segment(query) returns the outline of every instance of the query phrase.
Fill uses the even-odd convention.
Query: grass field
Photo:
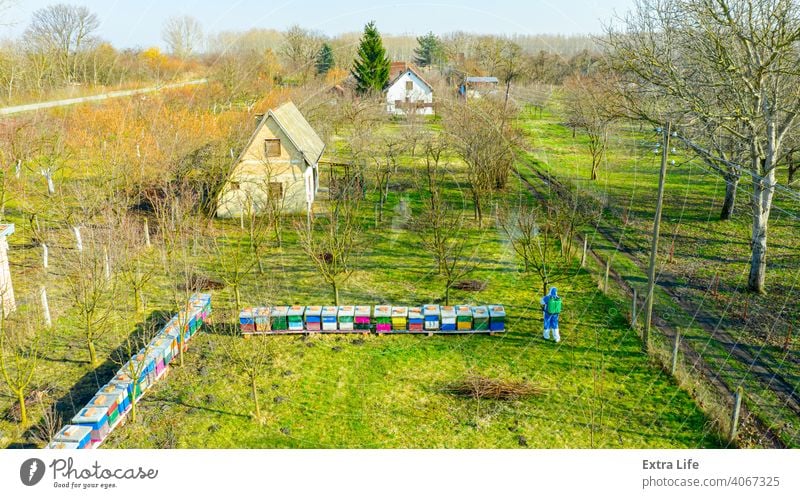
[[[658,364],[641,353],[641,342],[626,320],[624,299],[605,295],[598,289],[596,276],[583,269],[559,289],[567,307],[562,319],[562,344],[541,340],[541,316],[538,305],[539,284],[521,271],[500,229],[492,221],[481,231],[470,223],[469,240],[478,267],[468,278],[487,282],[481,292],[452,291],[451,301],[472,304],[503,303],[509,311],[508,330],[504,335],[451,337],[333,336],[253,338],[273,341],[278,360],[260,379],[259,393],[266,416],[263,425],[251,419],[252,405],[248,383],[229,362],[225,351],[241,338],[222,333],[222,323],[207,327],[193,342],[182,367],[176,367],[142,399],[139,421],[116,430],[104,446],[113,448],[186,447],[614,447],[724,447],[715,424]],[[414,188],[415,164],[406,157],[399,173],[393,178],[386,222],[372,228],[372,193],[363,208],[366,245],[357,262],[357,270],[341,290],[341,301],[356,304],[441,302],[445,284],[434,273],[433,259],[421,250],[419,238],[407,224],[407,212],[417,213],[420,200]],[[53,341],[38,370],[35,384],[47,388],[64,416],[69,417],[118,369],[111,359],[113,351],[136,326],[130,317],[130,296],[123,292],[107,304],[115,309],[115,330],[105,335],[98,348],[105,362],[95,370],[86,365],[86,352],[69,305],[58,262],[47,277],[54,305],[60,312],[52,333]],[[252,270],[241,291],[245,304],[331,304],[332,295],[298,247],[295,234],[288,228],[282,248],[270,248],[264,256],[265,274]],[[529,382],[545,390],[541,395],[513,401],[466,400],[446,393],[443,387],[472,373]],[[40,281],[36,269],[40,249],[31,245],[22,215],[12,202],[7,216],[21,225],[12,243],[11,258],[20,297],[34,293]],[[543,127],[533,146],[551,159],[560,151],[580,159],[579,151],[550,116],[529,126]],[[172,308],[164,275],[157,275],[145,291],[149,313]],[[31,444],[30,437],[7,419],[0,421],[0,446]],[[214,258],[200,249],[192,258],[200,271],[214,277],[219,270]],[[232,292],[229,288],[212,293],[217,318],[232,309]],[[60,242],[54,249],[53,260],[71,255],[70,233],[66,228],[57,232]],[[520,181],[513,177],[505,195],[533,199]],[[235,238],[235,223],[215,221],[215,228]],[[0,401],[0,411],[5,411],[14,401],[4,393]],[[463,177],[463,166],[453,164],[457,179]],[[449,185],[450,198],[457,198],[456,183]],[[34,423],[44,405],[32,407]],[[603,182],[611,182],[607,168]]]
[[[663,280],[670,279],[665,290],[656,291],[656,316],[681,328],[684,338],[730,387],[743,386],[748,406],[790,447],[800,444],[797,412],[788,405],[787,397],[774,394],[773,379],[779,376],[792,396],[800,386],[800,358],[797,347],[798,341],[792,331],[798,322],[797,281],[800,271],[797,230],[800,207],[790,194],[778,189],[770,225],[770,239],[767,281],[769,296],[752,295],[745,291],[749,266],[750,206],[750,183],[744,177],[740,185],[735,217],[728,222],[718,221],[725,186],[720,179],[678,149],[674,155],[677,165],[670,168],[667,176],[658,272]],[[612,242],[595,233],[593,238],[595,250],[612,261],[612,265],[641,296],[646,292],[646,267],[650,245],[655,192],[658,178],[658,157],[651,152],[657,137],[644,134],[637,129],[621,129],[612,139],[607,160],[596,183],[588,180],[589,163],[582,137],[572,138],[572,131],[561,125],[557,115],[545,113],[542,119],[525,119],[524,124],[536,150],[519,169],[522,176],[546,190],[532,168],[548,172],[589,192],[609,206],[601,224],[613,233]],[[768,368],[765,374],[748,362],[742,362],[731,356],[730,345],[712,338],[709,329],[725,331],[737,347],[747,350],[751,358]],[[636,260],[618,250],[621,244]]]

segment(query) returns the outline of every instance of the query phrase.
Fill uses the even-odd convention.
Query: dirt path
[[[745,365],[748,371],[752,372],[759,381],[771,390],[789,407],[796,413],[800,415],[800,398],[794,388],[782,377],[758,361],[758,355],[754,355],[718,326],[720,321],[701,309],[694,309],[671,290],[670,286],[679,284],[674,276],[662,271],[658,277],[658,286],[674,300],[676,304],[711,336],[714,340],[718,341],[735,360]],[[735,391],[702,356],[685,341],[681,341],[680,347],[688,366],[699,373],[720,393],[731,399]],[[766,446],[781,448],[785,446],[766,421],[760,418],[743,406],[742,420],[753,424],[753,429],[762,435]],[[631,260],[641,269],[645,269],[645,262],[623,243],[622,239],[614,237],[611,228],[596,226],[597,233],[609,242],[618,252]],[[545,184],[561,195],[566,189],[560,182],[528,163],[530,170]],[[633,289],[625,279],[612,268],[608,275],[632,299]],[[658,328],[666,338],[674,340],[677,330],[675,326],[665,320],[661,320]],[[544,194],[518,172],[514,169],[516,175],[538,199],[544,199]],[[605,266],[606,262],[595,250],[590,248],[588,253],[600,266]]]
[[[0,108],[0,116],[9,115],[40,110],[49,108],[66,106],[96,101],[100,101],[108,99],[154,92],[172,88],[177,88],[185,86],[203,84],[207,83],[207,79],[198,79],[194,80],[164,85],[128,90],[114,91],[96,95],[36,103]]]

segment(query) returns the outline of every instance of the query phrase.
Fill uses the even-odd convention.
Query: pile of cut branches
[[[495,379],[475,374],[471,374],[463,379],[449,384],[444,388],[444,392],[456,396],[477,399],[512,400],[543,394],[545,389],[523,381],[519,381]]]

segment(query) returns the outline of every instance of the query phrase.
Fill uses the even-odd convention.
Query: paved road
[[[171,88],[208,83],[206,79],[197,79],[189,81],[157,86],[128,90],[114,91],[96,95],[66,99],[29,104],[0,108],[0,116],[16,114],[44,109],[71,105],[114,98],[153,92]]]

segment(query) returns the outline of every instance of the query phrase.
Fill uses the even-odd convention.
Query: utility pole
[[[646,299],[646,312],[643,336],[642,339],[642,348],[644,353],[649,353],[649,340],[652,317],[658,246],[659,233],[665,185],[665,179],[671,131],[671,124],[668,120],[662,131],[663,151],[662,149],[658,192],[654,223],[648,274],[648,287]]]

